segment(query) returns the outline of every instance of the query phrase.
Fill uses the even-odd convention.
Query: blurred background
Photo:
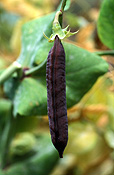
[[[41,169],[39,175],[47,174],[52,175],[113,175],[114,171],[114,57],[108,56],[102,56],[109,64],[109,72],[100,78],[98,80],[92,88],[82,99],[79,103],[68,110],[69,132],[69,139],[67,147],[66,147],[63,159],[58,159],[56,152],[51,143],[47,116],[39,117],[33,117],[18,118],[17,133],[10,146],[10,151],[9,162],[12,162],[11,166],[14,166],[16,162],[20,162],[33,154],[37,150],[43,154],[43,156],[38,155],[38,159],[34,159],[30,165],[31,167],[31,175],[37,173],[36,167],[40,165]],[[57,9],[60,1],[50,0],[1,0],[0,3],[0,69],[7,68],[19,56],[21,48],[21,28],[25,22],[49,13]],[[103,50],[108,50],[108,48],[101,43],[97,33],[97,22],[102,1],[103,0],[71,0],[71,5],[68,11],[64,12],[63,28],[69,24],[72,32],[79,29],[78,34],[70,37],[68,41],[91,52]],[[0,107],[5,104],[7,106],[7,110],[2,108],[2,113],[0,110],[0,116],[4,112],[7,121],[9,109],[11,107],[8,101],[0,102]],[[15,168],[15,175],[23,166],[16,164],[18,166],[9,170],[9,175],[11,175]],[[1,98],[4,96],[2,87],[0,93]],[[51,158],[53,163],[49,163]]]

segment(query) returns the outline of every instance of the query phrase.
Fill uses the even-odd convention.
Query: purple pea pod
[[[47,91],[47,106],[48,112],[49,124],[52,142],[57,150],[58,150],[60,158],[63,158],[63,152],[67,144],[68,138],[68,123],[67,114],[66,95],[66,87],[65,68],[65,54],[63,46],[58,36],[56,35],[54,43],[54,45],[49,52],[47,60],[46,71]]]

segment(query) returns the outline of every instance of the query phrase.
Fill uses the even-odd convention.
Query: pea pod
[[[47,62],[46,71],[47,91],[47,102],[48,110],[49,124],[52,142],[57,150],[58,150],[60,158],[64,157],[63,156],[63,152],[67,144],[68,138],[68,125],[67,114],[66,95],[66,87],[65,68],[65,54],[63,46],[58,36],[56,34],[54,45],[51,49],[48,55]]]

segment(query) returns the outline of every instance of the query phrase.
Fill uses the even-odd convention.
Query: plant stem
[[[62,12],[59,17],[59,22],[62,28],[63,15],[61,14],[63,14],[66,3],[67,0],[63,0],[62,5],[60,11]]]
[[[0,84],[4,83],[8,78],[10,78],[13,73],[21,69],[22,67],[20,63],[19,65],[19,63],[15,61],[16,62],[14,62],[1,74],[0,79]]]
[[[61,11],[57,11],[55,16],[54,21],[53,23],[57,23],[59,20],[59,16],[63,14],[62,13]]]
[[[9,147],[13,137],[14,137],[16,129],[16,121],[13,116],[12,113],[12,111],[10,111],[11,113],[10,112],[9,117],[3,131],[3,135],[2,133],[0,148],[1,152],[0,159],[1,157],[1,168],[3,169],[7,166],[9,157]]]
[[[61,10],[59,10],[63,13],[66,3],[67,0],[63,0],[61,8]]]
[[[26,76],[37,73],[37,72],[46,62],[46,60],[44,60],[41,64],[29,70],[25,71],[25,74]]]
[[[100,56],[106,55],[110,55],[114,56],[114,50],[107,50],[105,51],[99,51],[93,52],[96,54]]]

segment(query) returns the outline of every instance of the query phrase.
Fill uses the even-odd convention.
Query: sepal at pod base
[[[71,31],[70,33],[70,28],[68,31],[67,29],[69,28],[69,24],[66,28],[62,29],[58,19],[60,17],[58,16],[62,14],[61,10],[60,12],[59,10],[56,14],[53,24],[52,31],[52,33],[49,39],[43,32],[45,38],[50,42],[53,42],[55,40],[56,34],[58,36],[60,40],[64,39],[76,34],[78,31],[72,33]]]

